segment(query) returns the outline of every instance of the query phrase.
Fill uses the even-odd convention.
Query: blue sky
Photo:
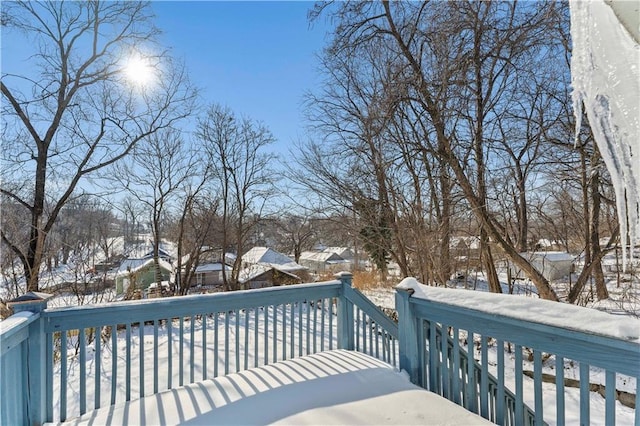
[[[313,6],[313,2],[218,2],[202,1],[184,2],[152,2],[157,26],[163,31],[162,44],[171,47],[173,55],[184,60],[194,83],[202,89],[202,97],[206,103],[216,102],[229,107],[236,113],[261,121],[270,128],[277,140],[276,152],[286,154],[293,140],[304,139],[304,125],[301,105],[305,91],[311,90],[318,81],[316,54],[321,51],[325,43],[326,27],[322,18],[310,26],[306,13]]]

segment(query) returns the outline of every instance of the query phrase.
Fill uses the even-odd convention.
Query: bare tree
[[[526,67],[530,58],[536,58],[550,49],[542,35],[555,25],[552,3],[522,4],[518,3],[454,2],[377,2],[345,2],[333,7],[332,12],[338,23],[333,46],[334,54],[348,56],[363,45],[372,44],[381,49],[391,49],[397,56],[409,87],[407,101],[415,105],[421,121],[435,141],[438,157],[448,165],[478,222],[480,230],[482,261],[492,291],[501,291],[494,264],[493,244],[497,245],[506,256],[529,276],[537,287],[540,297],[557,300],[556,294],[542,274],[520,255],[498,215],[491,211],[487,175],[492,144],[496,137],[496,117],[502,116],[517,89],[520,67]],[[327,6],[319,5],[315,13],[320,13]]]
[[[223,268],[223,278],[225,290],[239,290],[238,276],[241,265],[241,257],[245,250],[248,239],[259,221],[266,202],[273,194],[273,176],[270,163],[275,160],[274,156],[264,152],[266,147],[275,140],[267,127],[248,118],[239,118],[227,108],[217,105],[212,105],[198,123],[197,136],[202,142],[212,168],[212,175],[220,189],[222,224],[222,250],[233,249],[237,255],[233,265],[231,277],[227,277],[226,272]]]
[[[117,166],[114,175],[115,179],[141,203],[146,206],[146,210],[149,214],[153,239],[153,256],[156,273],[156,280],[159,285],[162,278],[159,262],[159,251],[162,238],[162,224],[166,219],[173,202],[187,184],[195,169],[194,164],[196,160],[194,153],[188,148],[177,130],[171,129],[161,129],[136,145],[131,155]]]
[[[2,230],[2,239],[21,261],[28,290],[39,290],[38,278],[47,237],[63,207],[86,178],[126,156],[139,141],[172,124],[190,113],[195,94],[188,84],[184,70],[172,61],[166,53],[151,54],[146,57],[155,73],[154,83],[148,87],[132,86],[126,79],[124,53],[153,49],[157,31],[152,24],[148,4],[136,2],[53,2],[39,3],[22,1],[3,4],[3,20],[7,24],[6,31],[15,30],[25,36],[25,46],[36,46],[37,51],[19,71],[7,74],[5,65],[0,84],[3,98],[2,117],[4,132],[2,145],[3,159],[1,192],[4,200],[10,200],[21,207],[24,215],[30,218],[27,241],[13,240]]]

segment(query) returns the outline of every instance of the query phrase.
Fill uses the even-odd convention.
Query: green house
[[[148,288],[152,283],[156,282],[156,273],[153,259],[147,258],[142,259],[126,259],[120,266],[117,273],[115,281],[117,294],[123,294],[133,285],[135,289],[144,290]],[[159,264],[161,275],[161,281],[170,281],[173,273],[173,269],[171,264],[160,258]]]

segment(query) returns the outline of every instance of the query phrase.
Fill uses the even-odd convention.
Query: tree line
[[[539,238],[553,239],[570,252],[583,254],[584,266],[567,300],[574,303],[591,276],[595,279],[598,298],[607,298],[601,259],[618,241],[611,184],[585,119],[577,139],[570,95],[570,42],[568,5],[555,2],[345,2],[316,4],[310,12],[310,20],[330,18],[335,25],[319,61],[322,84],[306,95],[305,110],[309,126],[308,140],[299,142],[285,168],[270,150],[274,138],[267,125],[217,104],[203,106],[197,89],[190,83],[187,69],[158,44],[149,3],[92,1],[39,3],[15,2],[2,7],[2,27],[37,41],[31,67],[24,75],[2,74],[2,253],[4,270],[24,279],[26,291],[38,291],[41,270],[69,261],[69,253],[80,253],[89,241],[101,241],[106,258],[114,231],[130,239],[143,224],[153,236],[154,259],[158,262],[160,241],[166,237],[178,243],[178,269],[188,272],[178,291],[185,294],[201,254],[211,247],[241,254],[266,236],[296,257],[320,241],[351,246],[371,259],[383,278],[390,260],[397,264],[403,276],[415,276],[427,284],[445,285],[458,268],[459,258],[451,244],[460,234],[479,238],[478,268],[485,272],[492,291],[501,291],[496,268],[498,260],[507,259],[526,273],[543,299],[559,300],[549,281],[520,253],[534,249]],[[140,45],[154,46],[153,62],[163,64],[153,86],[140,88],[125,80],[121,53]],[[238,289],[239,255],[223,285],[228,290]],[[601,246],[601,236],[611,237]]]

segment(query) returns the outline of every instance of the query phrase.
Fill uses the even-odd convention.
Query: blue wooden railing
[[[606,423],[615,423],[616,372],[637,379],[640,372],[640,347],[637,343],[579,332],[413,297],[407,289],[399,288],[396,295],[398,326],[351,285],[351,274],[342,273],[336,281],[237,292],[187,296],[67,308],[43,309],[47,305],[37,301],[14,305],[15,315],[0,323],[0,424],[40,424],[46,421],[63,421],[97,408],[154,394],[163,390],[249,368],[335,348],[358,350],[383,360],[408,372],[413,382],[445,397],[499,424],[544,424],[544,410],[542,402],[542,353],[555,355],[555,366],[562,367],[567,358],[580,363],[580,397],[581,423],[589,424],[589,364],[606,370]],[[512,392],[505,386],[505,350],[497,350],[495,363],[489,360],[489,336],[502,348],[511,341],[515,358],[515,384]],[[523,396],[523,382],[528,381],[523,372],[523,351],[525,347],[533,350],[534,411],[528,407]],[[556,368],[557,424],[565,424],[563,368]],[[475,344],[480,348],[469,355],[466,348]]]
[[[565,408],[565,364],[579,364],[579,421],[581,425],[591,425],[590,408],[590,366],[604,370],[605,419],[596,419],[594,423],[616,424],[616,400],[620,397],[616,387],[617,374],[635,382],[635,395],[629,392],[628,397],[635,398],[635,426],[640,425],[637,408],[640,403],[639,385],[640,381],[640,345],[638,341],[604,336],[563,328],[561,324],[553,325],[522,320],[513,316],[483,311],[413,296],[413,289],[399,286],[395,295],[399,321],[400,367],[408,372],[412,381],[455,402],[495,423],[504,425],[545,424],[545,410],[543,402],[543,356],[546,364],[551,363],[554,374],[556,416],[553,420],[559,425],[570,423]],[[529,380],[523,369],[523,355],[527,350],[533,353],[533,411],[523,401],[525,379]],[[515,374],[514,393],[507,389],[505,382],[505,354],[507,347],[512,349]],[[495,359],[489,359],[489,342],[495,342]],[[472,348],[473,357],[468,356],[468,347]],[[496,377],[490,373],[490,366],[496,373]],[[477,356],[479,360],[470,363]]]
[[[0,424],[38,424],[44,421],[64,421],[103,406],[131,400],[190,383],[299,356],[338,348],[359,350],[393,365],[397,364],[397,325],[377,309],[367,298],[351,287],[351,274],[343,273],[334,281],[246,291],[111,303],[103,305],[48,309],[39,313],[21,312],[2,326],[2,371],[15,371],[16,377],[3,375]],[[13,392],[17,383],[29,392]]]

